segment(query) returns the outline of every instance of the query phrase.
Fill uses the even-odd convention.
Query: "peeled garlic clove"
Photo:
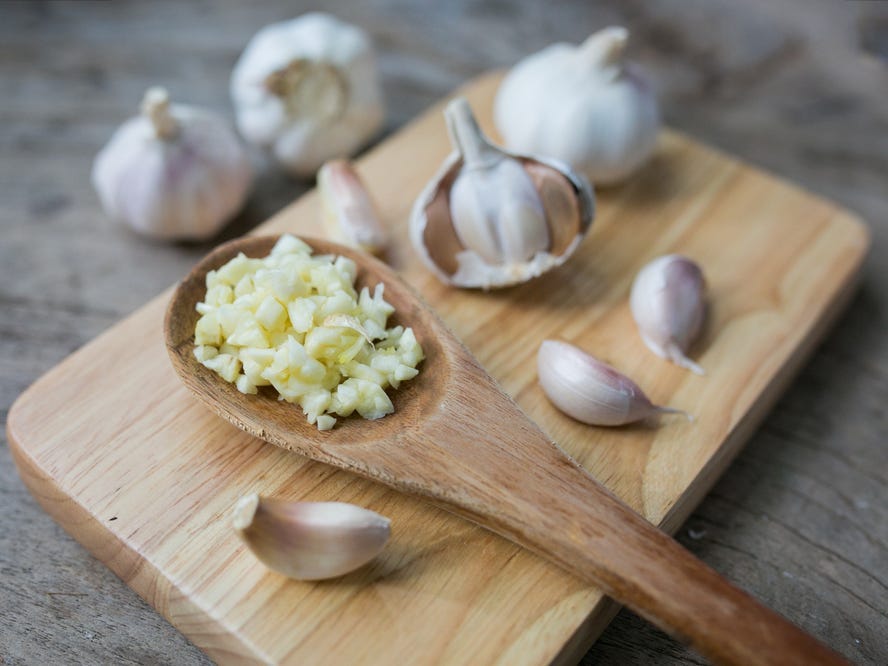
[[[466,100],[458,97],[446,107],[444,114],[455,151],[445,161],[441,169],[420,195],[413,208],[410,225],[411,242],[426,265],[444,282],[455,286],[488,289],[522,283],[564,263],[576,249],[591,225],[594,211],[594,200],[591,188],[585,180],[564,166],[542,158],[511,154],[493,145],[481,132]]]
[[[699,334],[705,317],[705,282],[701,268],[690,259],[679,255],[666,255],[653,260],[641,269],[635,279],[631,290],[630,307],[643,341],[656,354],[701,375],[706,374],[702,368],[685,355]]]
[[[372,41],[365,30],[322,12],[310,12],[294,19],[265,26],[252,38],[238,60],[232,73],[230,90],[240,132],[250,142],[268,149],[278,162],[293,175],[300,177],[313,176],[321,165],[329,159],[353,154],[381,127],[385,113],[382,87],[379,80]]]
[[[547,340],[540,345],[538,353],[538,376],[540,384],[550,401],[562,412],[583,423],[602,426],[618,426],[638,421],[657,414],[666,413],[680,413],[690,417],[685,411],[654,405],[639,387],[631,380],[613,368],[574,346],[561,341]]]
[[[594,33],[583,44],[556,43],[522,60],[511,69],[499,87],[495,102],[494,119],[508,149],[520,152],[546,155],[570,165],[597,186],[617,183],[626,178],[649,158],[656,146],[660,122],[656,94],[643,75],[624,55],[629,32],[623,27],[609,27]]]
[[[125,122],[96,157],[92,172],[92,181],[107,214],[144,235],[163,240],[202,240],[212,237],[241,209],[249,191],[252,179],[252,170],[246,150],[225,121],[214,113],[194,107],[170,104],[168,92],[161,88],[152,88],[144,95],[142,114]]]
[[[333,160],[324,164],[319,171],[317,177],[322,206],[322,212],[325,229],[331,239],[375,254],[384,251],[388,243],[388,234],[378,216],[368,193],[354,167],[347,160]]]
[[[381,552],[390,535],[390,520],[376,513],[351,504],[336,502],[290,502],[261,497],[255,493],[240,499],[234,509],[233,524],[236,531],[253,553],[268,567],[288,577],[303,580],[320,580],[344,575],[366,564]]]

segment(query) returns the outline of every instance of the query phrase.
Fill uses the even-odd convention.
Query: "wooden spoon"
[[[631,509],[589,475],[543,433],[499,387],[417,293],[383,263],[363,253],[324,240],[304,239],[319,253],[345,255],[357,263],[359,285],[385,284],[385,299],[396,308],[395,323],[411,325],[426,354],[418,376],[391,393],[396,412],[375,422],[353,417],[340,420],[332,431],[321,432],[307,423],[301,409],[269,393],[247,396],[196,361],[193,355],[193,334],[198,315],[194,306],[205,297],[205,275],[241,252],[252,257],[266,257],[278,237],[248,237],[225,243],[201,261],[175,290],[164,320],[166,344],[176,371],[190,390],[213,411],[248,433],[281,447],[421,497],[485,527],[529,549],[596,586],[664,630],[686,642],[715,663],[748,666],[758,664],[846,664],[843,658],[727,581]]]

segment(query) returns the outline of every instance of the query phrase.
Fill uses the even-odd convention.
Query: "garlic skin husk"
[[[329,159],[352,155],[378,131],[384,120],[385,113],[382,89],[377,71],[375,54],[369,35],[362,29],[322,12],[312,12],[294,19],[265,26],[249,42],[236,64],[231,77],[230,91],[236,112],[238,129],[249,142],[268,149],[277,161],[293,176],[312,177],[323,163]]]
[[[492,144],[482,133],[466,99],[461,97],[451,101],[443,113],[454,150],[417,199],[411,214],[410,227],[411,242],[422,260],[444,282],[458,287],[490,289],[522,283],[564,263],[576,249],[590,227],[594,214],[594,195],[587,181],[564,165],[545,158],[509,153]]]
[[[390,536],[390,520],[376,513],[352,504],[337,502],[290,502],[260,496],[254,493],[243,497],[236,504],[233,514],[233,528],[258,559],[271,569],[288,577],[300,580],[321,580],[341,576],[355,570],[374,559],[383,549]]]
[[[705,375],[703,368],[687,357],[687,352],[699,335],[705,318],[706,308],[705,295],[706,289],[705,280],[701,268],[689,258],[673,254],[659,257],[648,263],[638,273],[633,283],[630,296],[630,308],[641,336],[647,347],[656,354],[699,375]]]
[[[623,27],[609,27],[595,33],[580,45],[556,43],[522,60],[511,69],[497,91],[494,113],[495,123],[508,149],[519,152],[545,155],[567,163],[597,186],[615,184],[624,180],[641,166],[655,150],[660,124],[660,114],[654,89],[635,65],[626,61],[624,55],[629,32]]]
[[[619,426],[639,421],[662,413],[679,413],[691,418],[686,412],[672,408],[655,405],[631,379],[573,345],[562,341],[546,340],[540,344],[537,359],[539,382],[549,400],[561,411],[573,418],[587,424],[601,426]]]
[[[226,121],[215,113],[190,106],[171,104],[168,93],[162,88],[151,88],[144,95],[141,115],[126,121],[98,154],[92,168],[92,183],[108,216],[127,225],[140,234],[162,240],[205,240],[215,235],[243,206],[252,185],[252,169],[246,149]]]
[[[337,159],[325,163],[318,172],[317,179],[322,208],[322,215],[325,232],[331,240],[355,247],[372,254],[381,254],[389,245],[389,234],[380,219],[368,192],[353,165],[346,160]]]

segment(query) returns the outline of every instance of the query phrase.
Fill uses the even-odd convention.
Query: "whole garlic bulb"
[[[293,175],[301,177],[310,176],[328,159],[351,155],[378,130],[384,119],[384,104],[371,41],[366,32],[325,13],[313,12],[291,20],[266,26],[253,37],[240,57],[232,73],[230,92],[236,111],[238,129],[248,141],[269,149],[277,160]]]
[[[252,169],[244,147],[224,119],[212,112],[185,105],[171,105],[167,91],[161,88],[151,88],[144,95],[141,115],[126,121],[98,154],[93,164],[92,181],[106,213],[144,235],[164,240],[200,240],[210,238],[242,208],[252,183]]]
[[[516,64],[501,83],[495,102],[495,123],[509,149],[517,152],[544,155],[563,161],[582,173],[595,185],[614,184],[624,179],[644,162],[654,150],[660,123],[656,97],[651,87],[634,66],[623,59],[629,32],[623,27],[610,27],[595,33],[579,46],[563,43],[556,43]]]

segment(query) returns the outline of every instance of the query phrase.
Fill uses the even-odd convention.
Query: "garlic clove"
[[[564,263],[575,250],[591,225],[594,212],[594,200],[591,188],[584,179],[561,165],[542,158],[511,154],[493,145],[481,132],[466,100],[458,97],[445,108],[445,118],[455,150],[416,201],[411,216],[410,228],[411,242],[426,265],[444,282],[461,287],[488,289],[522,283]]]
[[[241,498],[234,508],[233,525],[239,536],[260,560],[271,569],[286,576],[301,580],[320,580],[344,575],[366,564],[381,552],[390,535],[390,520],[376,513],[351,504],[336,502],[290,502],[262,497],[254,493]]]
[[[540,346],[537,359],[539,382],[550,401],[561,411],[577,420],[591,425],[608,426],[617,426],[635,422],[657,414],[668,413],[684,414],[691,421],[690,415],[683,411],[672,408],[655,405],[633,381],[610,366],[568,343],[552,340],[544,340]]]
[[[686,356],[687,352],[700,333],[705,316],[705,280],[701,269],[696,263],[685,257],[673,254],[659,257],[645,265],[636,276],[631,290],[630,307],[643,341],[654,353],[698,374],[705,374],[703,368]]]
[[[184,105],[171,104],[168,93],[163,88],[151,88],[146,92],[142,104],[142,114],[125,122],[96,157],[92,171],[92,181],[106,213],[141,234],[162,240],[205,240],[216,234],[243,206],[252,183],[252,169],[246,150],[224,119],[212,112]]]
[[[629,32],[623,27],[609,27],[595,33],[580,45],[556,43],[518,62],[508,73],[498,89],[494,109],[495,123],[508,149],[522,153],[546,155],[569,165],[597,186],[615,184],[624,180],[648,160],[655,150],[660,126],[660,116],[655,92],[640,70],[624,56]]]
[[[352,164],[345,160],[334,160],[325,163],[318,172],[317,181],[322,204],[322,212],[325,230],[331,239],[363,250],[375,254],[383,252],[388,244],[388,234],[381,222],[368,193]]]

